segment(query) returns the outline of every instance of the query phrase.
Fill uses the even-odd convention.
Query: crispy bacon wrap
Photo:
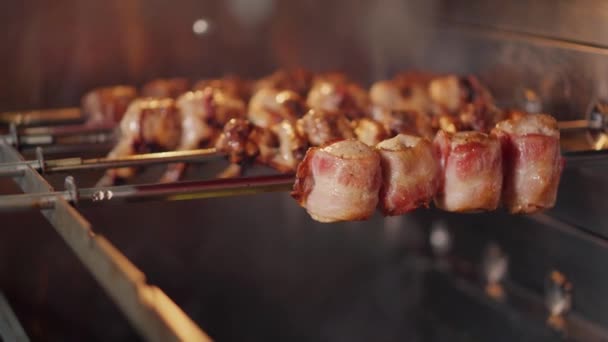
[[[467,131],[466,132],[448,133],[440,130],[435,138],[434,143],[439,155],[439,162],[441,169],[440,183],[438,191],[435,197],[435,203],[438,207],[448,211],[459,212],[470,212],[496,209],[500,201],[503,181],[502,155],[500,143],[496,137],[484,133]]]
[[[297,169],[296,180],[292,195],[307,211],[313,219],[322,222],[329,222],[363,220],[367,219],[373,214],[378,203],[381,183],[381,175],[380,156],[374,149],[359,141],[352,139],[341,141],[321,147],[311,147]]]
[[[376,147],[380,154],[383,174],[383,183],[380,194],[380,207],[385,215],[399,215],[413,210],[422,206],[427,207],[437,190],[439,182],[439,166],[432,143],[428,139],[404,134],[399,134],[393,138],[382,141]]]
[[[519,116],[498,123],[493,131],[501,143],[505,160],[503,202],[506,209],[512,213],[532,213],[554,206],[563,166],[563,161],[560,151],[560,135],[556,120],[550,116],[541,114]]]

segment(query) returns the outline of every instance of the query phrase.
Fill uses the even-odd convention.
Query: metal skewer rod
[[[46,145],[72,145],[96,143],[104,143],[115,139],[115,124],[107,124],[89,125],[85,124],[83,125],[60,126],[54,127],[44,127],[26,128],[20,131],[16,125],[10,125],[10,134],[4,135],[0,135],[0,139],[11,145],[18,147],[22,147]]]
[[[80,170],[103,169],[138,166],[180,162],[191,162],[202,161],[219,158],[225,155],[218,152],[213,148],[203,149],[142,154],[116,158],[99,158],[83,159],[78,157],[74,158],[68,158],[44,161],[41,150],[37,150],[38,159],[20,162],[0,164],[0,177],[12,177],[21,175],[28,166],[44,173],[63,172]]]
[[[80,108],[76,107],[70,107],[68,108],[47,109],[39,110],[16,111],[0,113],[0,123],[6,124],[29,125],[58,124],[82,122],[84,118]]]
[[[21,175],[27,167],[31,167],[44,173],[62,172],[80,170],[103,169],[150,165],[177,162],[188,162],[203,161],[224,156],[212,148],[185,151],[176,151],[155,153],[141,154],[118,158],[99,158],[83,159],[78,157],[74,158],[65,158],[45,161],[40,149],[37,150],[37,159],[33,160],[11,163],[0,164],[0,177],[12,177]],[[565,155],[568,160],[568,166],[595,165],[599,162],[603,164],[607,156],[602,151],[591,151],[587,152],[567,152]]]
[[[271,192],[287,191],[291,190],[294,182],[294,175],[275,175],[271,176],[248,177],[229,179],[218,179],[203,181],[194,181],[160,184],[131,185],[94,188],[76,189],[71,177],[66,178],[66,186],[69,190],[63,191],[33,194],[27,194],[0,196],[0,212],[5,211],[37,210],[53,208],[56,202],[61,199],[80,205],[87,205],[106,204],[155,200],[173,201],[234,196],[247,195]]]
[[[574,130],[591,129],[593,128],[588,120],[570,120],[568,121],[558,121],[557,126],[558,124],[558,128],[560,131],[567,130]]]
[[[48,145],[72,145],[98,143],[103,143],[114,140],[117,135],[113,132],[116,128],[115,124],[106,124],[102,125],[81,125],[73,126],[41,127],[27,128],[19,132],[15,132],[0,137],[4,139],[9,144],[21,147]],[[602,129],[601,124],[598,128],[598,124],[587,120],[572,120],[570,121],[558,121],[558,127],[561,131],[568,130],[579,130],[586,129],[595,130]]]
[[[105,124],[91,125],[87,124],[79,125],[70,125],[51,127],[38,127],[26,128],[18,132],[15,126],[11,126],[12,132],[6,135],[0,135],[0,139],[4,139],[8,143],[12,145],[23,146],[58,145],[74,145],[92,143],[103,143],[114,140],[115,135],[116,124]],[[595,130],[600,130],[604,129],[604,122],[595,120],[571,120],[569,121],[558,121],[558,128],[561,130],[580,130],[584,129]]]
[[[42,135],[63,136],[102,132],[115,130],[119,126],[115,123],[83,123],[85,124],[69,125],[48,126],[32,127],[28,127],[24,128],[18,132],[21,135]]]
[[[19,131],[16,127],[20,125],[43,122],[40,118],[47,118],[56,123],[75,122],[74,118],[82,118],[80,108],[63,108],[22,112],[10,112],[0,113],[0,122],[7,122],[11,124],[11,133],[0,137],[10,144],[15,146],[22,147],[46,145],[69,145],[105,143],[116,138],[112,131],[116,129],[116,123],[92,124],[87,124],[80,121],[80,125],[68,125],[44,127],[29,127]],[[572,130],[605,130],[608,125],[608,118],[604,111],[598,109],[591,112],[588,119],[562,121],[558,121],[558,127],[561,131]]]

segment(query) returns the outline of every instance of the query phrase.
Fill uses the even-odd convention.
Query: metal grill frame
[[[141,271],[107,239],[95,233],[91,224],[79,212],[64,199],[58,198],[51,208],[40,209],[40,211],[118,307],[134,327],[146,340],[155,341],[211,341],[210,337],[180,308],[159,288],[147,283],[145,274]],[[21,175],[11,178],[24,192],[29,194],[54,191],[53,187],[34,169],[28,166]],[[5,141],[0,141],[0,162],[4,163],[24,161],[23,156]]]

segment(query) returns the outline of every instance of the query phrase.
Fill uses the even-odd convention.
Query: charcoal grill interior
[[[94,232],[104,237],[146,275],[148,284],[157,286],[203,331],[216,341],[501,341],[608,340],[607,278],[601,261],[608,256],[608,226],[606,222],[608,179],[602,165],[565,168],[555,209],[532,216],[511,216],[503,212],[469,215],[422,210],[400,217],[328,225],[315,222],[285,193],[173,202],[162,201],[75,208],[92,224]],[[0,112],[78,106],[82,94],[95,87],[116,84],[140,85],[154,78],[180,76],[194,80],[231,73],[247,77],[261,77],[280,67],[302,66],[314,71],[340,70],[366,85],[408,69],[479,75],[502,107],[539,108],[561,120],[584,120],[596,103],[608,100],[608,5],[596,0],[514,2],[466,0],[288,1],[87,1],[64,0],[49,2],[35,0],[28,2],[7,1],[0,4],[0,13],[9,13],[0,23],[0,40],[4,49],[0,56]],[[30,340],[129,341],[144,337],[39,211],[0,213],[0,291]],[[566,150],[602,148],[590,133],[580,130],[562,134]],[[500,284],[501,296],[486,287],[484,268],[491,261],[507,263],[505,277]],[[195,164],[186,174],[189,180],[211,178],[227,164],[215,161]],[[78,186],[92,186],[103,172],[98,170],[74,173]],[[148,168],[132,182],[153,183],[163,171],[163,165]],[[0,178],[0,196],[22,192],[11,178]],[[66,174],[44,175],[55,189],[62,189]],[[102,156],[106,150],[79,152],[78,156]],[[0,323],[0,340],[10,340],[10,332]],[[31,148],[20,151],[27,160],[36,157]],[[554,280],[563,276],[569,285],[556,286]],[[570,300],[572,304],[566,311],[555,309]],[[498,260],[488,254],[488,249],[499,250]],[[253,174],[266,174],[270,170],[256,169]],[[73,157],[74,152],[52,157]]]

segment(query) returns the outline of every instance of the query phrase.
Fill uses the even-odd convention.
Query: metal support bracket
[[[42,213],[119,308],[135,328],[146,340],[155,341],[212,341],[159,287],[147,284],[145,275],[103,236],[95,234],[90,223],[73,207],[65,199],[58,197],[51,208],[41,209]],[[50,184],[30,166],[26,166],[23,175],[12,178],[25,193],[37,193],[54,191]],[[0,140],[0,162],[21,162],[24,158],[4,140]],[[66,179],[66,189],[72,194],[77,192],[75,182]]]
[[[0,291],[0,341],[6,341],[25,342],[30,341],[22,327],[4,295]]]

